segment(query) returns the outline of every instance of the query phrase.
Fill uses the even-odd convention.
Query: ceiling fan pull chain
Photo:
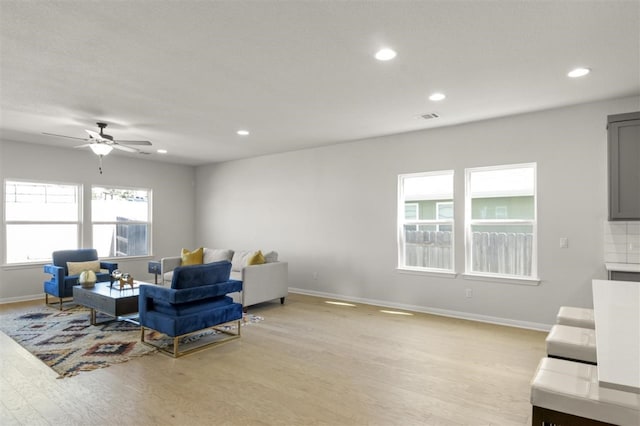
[[[99,172],[100,174],[104,173],[102,171],[102,161],[103,155],[98,155],[99,159]]]

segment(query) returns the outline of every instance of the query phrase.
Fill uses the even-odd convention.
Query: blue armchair
[[[230,280],[231,262],[223,261],[208,264],[177,267],[174,271],[170,288],[152,285],[141,285],[139,293],[139,320],[141,328],[141,342],[153,346],[172,356],[177,357],[208,346],[240,337],[240,322],[243,316],[242,304],[234,302],[227,294],[242,291],[242,281]],[[181,339],[191,334],[203,331],[209,327],[227,335],[189,350],[180,351],[179,346]],[[171,350],[151,341],[145,341],[145,329],[155,330],[172,338],[173,342]],[[237,327],[235,332],[220,326],[237,320]]]
[[[44,265],[44,272],[52,276],[44,282],[45,304],[49,304],[48,299],[49,295],[59,298],[60,310],[62,310],[63,299],[73,297],[73,286],[78,285],[79,274],[69,274],[68,262],[82,262],[99,261],[96,249],[75,249],[73,250],[66,250],[54,251],[52,254],[52,263]],[[109,281],[111,278],[111,273],[118,268],[117,263],[104,261],[100,261],[101,272],[96,272],[97,282]]]

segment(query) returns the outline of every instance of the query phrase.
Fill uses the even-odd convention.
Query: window
[[[81,231],[81,186],[73,184],[63,184],[9,180],[5,180],[5,225],[6,263],[24,263],[50,260],[52,251],[63,249],[74,249],[79,247]]]
[[[453,171],[441,171],[413,174],[399,175],[398,206],[398,263],[400,269],[453,271],[454,265],[453,234],[454,224],[453,213],[454,209],[453,198]]]
[[[142,256],[150,254],[150,235],[151,225],[150,218],[151,204],[150,199],[151,191],[146,189],[111,188],[95,186],[92,189],[91,205],[93,245],[97,250],[100,257]]]
[[[466,273],[478,275],[499,276],[507,278],[524,278],[537,279],[536,163],[466,169],[465,237],[466,257]]]

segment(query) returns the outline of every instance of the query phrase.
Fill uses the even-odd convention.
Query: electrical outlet
[[[568,238],[566,237],[561,237],[560,240],[560,244],[559,242],[560,248],[568,248],[569,244],[568,242]]]
[[[473,290],[471,288],[467,288],[466,290],[465,288],[465,297],[468,298],[472,298],[473,296]]]

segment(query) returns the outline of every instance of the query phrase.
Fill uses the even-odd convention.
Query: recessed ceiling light
[[[447,96],[441,93],[433,93],[433,94],[429,96],[429,100],[434,101],[440,101],[445,99],[446,97]]]
[[[241,136],[246,136],[250,134],[251,133],[247,130],[239,130],[238,129],[237,134]]]
[[[397,53],[393,50],[388,48],[383,48],[376,53],[375,56],[376,59],[382,61],[387,61],[392,59],[396,57]]]
[[[572,70],[567,74],[570,78],[575,78],[582,77],[587,75],[592,71],[588,68],[577,68]]]
[[[158,148],[157,153],[162,154],[167,154],[168,151],[165,149],[159,149]]]

